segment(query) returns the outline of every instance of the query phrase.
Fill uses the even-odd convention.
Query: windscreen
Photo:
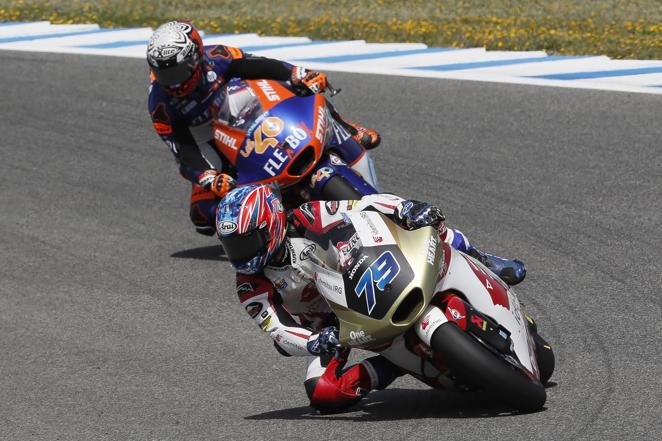
[[[217,117],[218,121],[226,125],[246,131],[249,127],[264,111],[258,99],[250,88],[245,84],[239,83],[228,86],[224,91],[225,97],[221,100],[222,104],[219,110]]]

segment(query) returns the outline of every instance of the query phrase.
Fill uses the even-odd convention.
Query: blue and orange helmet
[[[263,269],[280,248],[284,240],[286,232],[286,217],[279,193],[267,185],[248,185],[231,190],[219,203],[216,216],[216,227],[218,236],[222,244],[227,257],[238,273],[255,274]]]
[[[147,50],[147,60],[154,79],[170,95],[180,97],[189,94],[194,91],[201,82],[202,74],[202,67],[204,56],[204,47],[200,35],[191,23],[184,21],[171,21],[158,27],[149,39]]]

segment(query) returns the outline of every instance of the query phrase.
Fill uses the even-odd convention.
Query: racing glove
[[[431,226],[439,230],[442,228],[445,217],[441,210],[437,207],[425,202],[421,202],[413,200],[406,200],[399,204],[394,213],[395,221],[405,229],[412,230],[427,226]]]
[[[333,352],[341,348],[338,330],[335,326],[331,326],[322,329],[319,333],[311,335],[308,341],[307,346],[308,351],[313,355],[317,356],[331,352]]]
[[[198,184],[207,190],[210,191],[219,198],[223,198],[229,191],[236,187],[236,181],[229,174],[221,173],[215,170],[211,169],[200,174],[198,178]]]
[[[326,73],[314,71],[310,71],[302,67],[293,66],[292,70],[291,79],[291,83],[295,86],[304,88],[308,90],[313,94],[324,92],[328,86]]]

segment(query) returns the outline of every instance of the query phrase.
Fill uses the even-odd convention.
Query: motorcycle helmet
[[[162,86],[168,94],[179,97],[187,95],[194,91],[200,83],[202,76],[202,63],[204,52],[204,48],[201,37],[192,24],[184,21],[171,21],[158,27],[149,40],[147,50],[147,60],[154,78],[158,84]]]
[[[254,274],[262,270],[280,248],[284,240],[286,232],[286,216],[277,190],[265,185],[248,185],[231,190],[219,203],[216,215],[216,225],[217,233],[229,261],[240,274]]]

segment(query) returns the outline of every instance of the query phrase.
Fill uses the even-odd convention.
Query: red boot
[[[305,383],[306,390],[310,399],[311,407],[324,412],[336,412],[344,410],[360,401],[371,389],[371,378],[365,367],[361,364],[354,365],[344,372],[342,370],[347,360],[343,356],[332,358],[321,377],[308,379]]]

